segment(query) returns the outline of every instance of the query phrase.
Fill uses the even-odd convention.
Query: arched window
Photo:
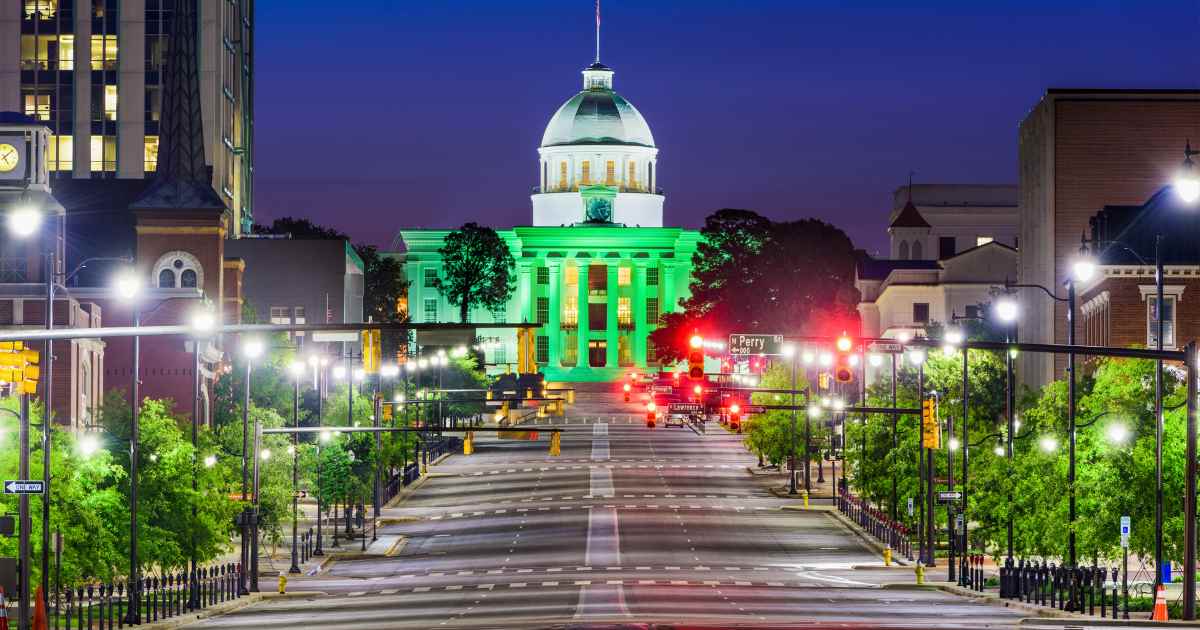
[[[183,288],[193,288],[197,287],[197,275],[195,271],[191,269],[186,269],[181,273],[180,280],[180,286]]]
[[[923,260],[922,244],[920,240],[915,240],[912,247],[912,260]]]
[[[175,273],[170,269],[162,269],[158,276],[158,288],[176,288],[176,280]]]
[[[159,288],[195,288],[204,286],[204,271],[198,259],[190,253],[185,251],[172,251],[164,254],[157,260],[153,268],[153,274]]]
[[[907,241],[901,241],[898,250],[898,258],[902,260],[907,260],[909,257],[909,247]]]

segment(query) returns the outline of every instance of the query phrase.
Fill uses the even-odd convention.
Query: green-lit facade
[[[627,227],[618,225],[581,223],[571,226],[532,226],[498,230],[516,261],[516,288],[506,308],[493,313],[474,308],[470,320],[482,324],[479,334],[485,343],[489,371],[501,371],[516,364],[516,338],[513,330],[486,329],[486,322],[534,322],[542,324],[536,335],[536,361],[550,381],[604,381],[617,379],[625,371],[657,366],[656,352],[648,337],[660,314],[672,310],[687,294],[693,253],[699,236],[697,231],[665,227]],[[405,245],[404,264],[409,282],[408,307],[413,322],[457,322],[460,310],[448,302],[432,285],[442,266],[439,252],[447,230],[402,230],[399,235]]]

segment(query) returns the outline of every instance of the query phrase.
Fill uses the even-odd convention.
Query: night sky
[[[709,212],[722,207],[749,208],[779,220],[813,216],[833,222],[869,251],[885,248],[890,194],[914,170],[916,183],[1016,183],[1016,126],[1047,87],[1197,88],[1200,83],[1200,2],[1164,0],[1085,2],[832,2],[785,0],[603,0],[602,61],[616,70],[614,87],[646,116],[658,146],[667,224],[698,227]],[[580,71],[593,57],[592,0],[354,0],[266,0],[257,6],[256,221],[302,215],[347,232],[356,240],[386,246],[400,227],[453,227],[470,220],[501,227],[530,223],[529,191],[537,182],[537,145],[553,111],[581,88]]]

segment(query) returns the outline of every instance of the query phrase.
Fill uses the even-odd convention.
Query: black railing
[[[913,559],[911,542],[909,538],[910,532],[903,524],[890,520],[883,512],[868,505],[858,497],[843,493],[837,499],[838,509],[848,518],[856,523],[867,533],[909,560]]]
[[[1062,566],[1047,562],[1027,561],[1022,559],[1014,566],[1009,560],[1000,569],[1000,597],[1008,599],[1015,599],[1023,602],[1091,615],[1095,615],[1098,604],[1100,617],[1118,618],[1119,609],[1119,570],[1115,568],[1107,569],[1097,565],[1078,567]],[[1126,598],[1125,605],[1128,614],[1128,602]]]
[[[167,619],[236,599],[240,596],[238,592],[240,565],[229,563],[200,568],[192,575],[182,572],[145,577],[140,580],[136,610],[131,603],[131,585],[127,582],[94,583],[62,590],[54,600],[50,626],[56,630],[89,629],[109,630]]]

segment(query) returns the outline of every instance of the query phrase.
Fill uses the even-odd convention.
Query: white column
[[[145,96],[145,0],[123,0],[119,14],[120,21],[118,39],[117,178],[139,179],[144,176]]]

